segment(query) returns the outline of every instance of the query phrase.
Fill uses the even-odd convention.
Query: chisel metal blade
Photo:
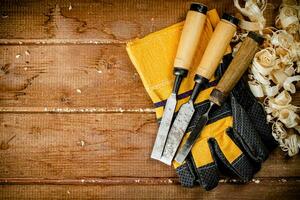
[[[214,104],[211,102],[210,101],[210,106],[208,110],[204,114],[199,117],[199,119],[196,119],[196,127],[193,129],[186,142],[178,151],[178,152],[176,155],[175,160],[179,163],[183,163],[190,151],[193,145],[196,141],[205,125],[206,125],[209,119],[208,115],[211,109]]]
[[[182,105],[178,113],[177,117],[176,117],[172,126],[170,130],[164,150],[164,151],[160,160],[164,163],[168,165],[171,165],[173,159],[179,146],[193,115],[195,111],[194,106],[192,101],[188,101],[188,102]]]
[[[160,160],[161,157],[163,152],[170,128],[175,110],[176,108],[177,101],[176,96],[176,94],[172,93],[169,98],[168,98],[165,106],[164,111],[160,124],[158,132],[156,138],[154,146],[151,154],[151,158],[155,159]]]

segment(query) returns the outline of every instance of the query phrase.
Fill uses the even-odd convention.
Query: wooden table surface
[[[123,1],[105,0],[101,1],[87,0],[56,0],[40,1],[0,0],[0,162],[0,199],[62,199],[131,198],[158,198],[237,199],[297,199],[300,195],[300,162],[299,155],[289,159],[278,148],[263,165],[261,170],[250,183],[242,185],[223,180],[216,189],[207,193],[199,187],[188,189],[180,186],[173,169],[150,159],[150,154],[157,130],[155,115],[151,101],[126,53],[125,44],[131,39],[136,38],[183,20],[191,1],[171,1],[157,0],[153,1],[131,0]],[[232,0],[221,1],[201,0],[211,8],[216,8],[221,13],[225,12],[235,13]],[[275,8],[279,5],[279,1],[273,1]],[[296,102],[299,106],[300,98],[296,98]]]

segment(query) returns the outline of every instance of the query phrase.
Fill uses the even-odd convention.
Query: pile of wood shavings
[[[237,0],[234,0],[235,7],[242,13],[242,15],[248,17],[249,21],[242,19],[240,24],[241,32],[236,34],[235,41],[242,40],[246,37],[248,31],[257,31],[264,35],[265,41],[262,48],[255,56],[250,67],[248,76],[249,80],[249,86],[253,94],[263,102],[267,115],[268,122],[272,124],[272,133],[274,137],[278,142],[282,150],[287,152],[289,156],[295,155],[299,152],[300,146],[300,119],[299,114],[300,108],[291,104],[292,100],[291,94],[296,92],[295,84],[300,81],[300,35],[299,31],[300,7],[295,0],[283,0],[279,9],[279,13],[275,20],[275,27],[265,27],[266,21],[263,15],[267,4],[266,0],[248,0],[242,8]],[[238,50],[240,43],[238,43],[234,49],[233,54]]]

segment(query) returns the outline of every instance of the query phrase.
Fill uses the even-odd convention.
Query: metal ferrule
[[[174,67],[173,73],[175,76],[179,76],[186,77],[188,73],[188,70],[183,68],[178,67]]]
[[[218,90],[219,89],[214,88],[210,95],[210,101],[218,105],[219,106],[220,106],[226,101],[227,95]]]
[[[205,84],[207,84],[208,80],[208,79],[205,78],[200,75],[196,74],[194,80],[195,82],[192,94],[190,98],[191,101],[194,102],[195,102],[195,101],[197,98],[201,90],[204,88]]]
[[[255,41],[260,45],[264,42],[264,37],[261,35],[252,31],[250,31],[247,36],[251,38]]]
[[[190,7],[191,12],[192,11],[194,11],[204,14],[206,14],[208,9],[207,6],[203,5],[205,4],[197,3],[192,3]]]
[[[225,12],[222,16],[222,19],[227,21],[237,26],[239,24],[240,20],[237,18],[233,16],[226,13]]]
[[[174,67],[174,71],[173,72],[175,76],[175,79],[173,87],[172,93],[177,94],[178,94],[179,89],[183,78],[187,76],[188,72],[188,70],[182,68],[176,67]]]

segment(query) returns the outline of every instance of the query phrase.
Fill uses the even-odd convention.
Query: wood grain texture
[[[229,45],[231,40],[235,33],[237,29],[237,26],[225,20],[220,20],[215,29],[211,37],[199,64],[196,73],[209,80],[213,77],[214,73],[216,70]]]
[[[45,0],[41,1],[37,0],[30,1],[4,0],[0,2],[0,27],[5,27],[0,30],[1,43],[33,43],[41,41],[35,39],[59,39],[51,41],[55,42],[66,43],[81,42],[86,43],[94,40],[100,43],[104,43],[111,42],[116,43],[123,42],[133,38],[140,37],[185,19],[186,13],[192,1],[183,1],[177,0],[169,1],[159,0],[151,1],[131,0],[127,1],[117,0],[96,1],[90,0],[79,1],[59,0]],[[225,11],[231,13],[235,11],[231,0],[218,0],[214,1],[204,0],[199,1],[205,4],[210,8],[215,8],[221,13]],[[275,6],[278,6],[278,0],[274,0]]]
[[[176,55],[174,61],[174,66],[177,67],[183,68],[189,70],[191,67],[194,56],[195,58],[195,53],[199,43],[201,34],[202,34],[205,25],[206,19],[206,14],[194,11],[189,11],[187,14],[182,31],[180,38]]]
[[[215,88],[209,97],[210,101],[220,106],[225,102],[226,98],[230,93],[232,90],[236,85],[250,65],[255,54],[258,50],[259,46],[258,42],[253,39],[249,37],[246,37],[244,41],[242,43],[240,47],[235,56],[231,62]]]
[[[29,107],[47,107],[51,106],[60,107],[84,107],[121,108],[126,109],[131,108],[148,108],[153,106],[143,86],[137,73],[131,63],[125,49],[125,45],[111,45],[81,45],[80,46],[68,45],[36,46],[0,46],[0,73],[0,107],[14,107],[18,106]]]
[[[170,177],[176,177],[173,169],[154,160],[150,159],[150,154],[155,138],[157,127],[154,114],[141,114],[135,113],[113,114],[106,113],[102,114],[21,114],[5,113],[0,115],[0,124],[1,128],[0,139],[1,144],[0,153],[0,178],[54,178],[59,179],[63,178],[72,179],[80,177]],[[274,152],[263,166],[257,177],[296,177],[300,176],[299,157],[285,159],[284,154],[279,150]]]
[[[129,59],[124,45],[102,44],[104,45],[69,45],[33,46],[29,45],[23,46],[0,46],[0,79],[0,110],[5,111],[37,111],[41,112],[58,111],[62,111],[66,108],[81,110],[88,108],[86,112],[114,111],[135,110],[143,112],[153,107],[152,103],[146,92],[136,71]],[[300,105],[300,95],[298,92],[294,100],[296,105]]]
[[[77,185],[15,185],[0,185],[0,198],[5,199],[102,199],[106,198],[110,199],[114,198],[121,199],[201,199],[207,200],[212,199],[219,199],[228,200],[228,194],[230,194],[230,199],[235,200],[245,199],[258,200],[264,199],[281,200],[298,199],[300,193],[298,189],[300,185],[299,179],[261,179],[258,183],[252,182],[245,185],[241,185],[221,183],[217,188],[207,193],[198,187],[192,188],[183,188],[178,185],[146,185],[138,184],[134,186],[132,185],[115,185],[103,186],[91,185],[87,186]]]
[[[1,114],[1,134],[2,150],[0,151],[1,163],[0,171],[1,177],[14,177],[67,178],[96,176],[105,177],[121,176],[152,177],[166,177],[175,175],[173,170],[150,159],[150,150],[154,141],[154,135],[157,128],[155,121],[155,116],[151,114],[142,115],[138,114],[100,114],[96,115],[92,114],[66,115],[25,114],[21,115],[15,114]]]

